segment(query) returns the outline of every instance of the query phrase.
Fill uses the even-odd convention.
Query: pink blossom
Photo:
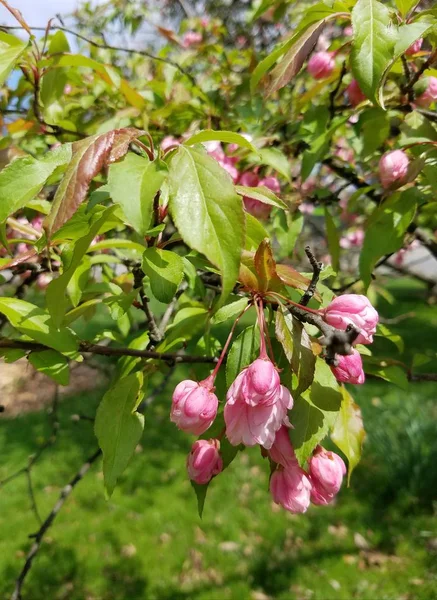
[[[270,458],[275,462],[285,467],[297,464],[297,461],[294,450],[291,443],[289,435],[289,429],[286,425],[282,425],[276,433],[273,445],[269,451]]]
[[[226,425],[226,434],[231,444],[236,445],[242,443],[248,446],[259,444],[270,450],[274,441],[276,433],[283,423],[288,423],[287,410],[293,406],[293,400],[288,389],[281,385],[275,368],[269,359],[257,359],[248,367],[242,370],[229,389],[227,395],[227,401],[224,411],[224,417]]]
[[[176,138],[172,136],[167,136],[162,139],[161,143],[161,147],[164,152],[169,148],[173,146],[177,146],[180,145],[180,141]]]
[[[311,214],[314,212],[315,208],[313,204],[312,203],[304,202],[305,203],[301,203],[298,207],[299,211],[303,214]]]
[[[358,82],[354,78],[348,86],[347,85],[346,91],[350,104],[355,107],[365,100],[366,100],[366,97],[359,86]]]
[[[346,467],[343,460],[336,453],[326,450],[318,445],[309,463],[310,480],[312,485],[311,497],[311,501],[315,504],[325,505],[330,503],[338,492],[342,484],[343,478],[346,473]]]
[[[346,26],[344,30],[344,35],[347,36],[352,36],[353,34],[353,30],[352,26]]]
[[[399,186],[401,185],[407,174],[409,165],[409,159],[403,150],[394,150],[386,153],[382,156],[379,162],[379,176],[383,187],[387,188],[391,186],[395,183]]]
[[[423,43],[423,38],[420,38],[414,42],[406,51],[405,54],[410,56],[415,54],[420,51],[421,48]]]
[[[363,229],[355,229],[357,230],[350,231],[344,236],[341,237],[340,242],[340,246],[345,249],[348,249],[354,247],[361,247],[364,240],[365,235]]]
[[[202,485],[208,483],[213,477],[221,472],[223,468],[223,462],[219,453],[220,445],[219,440],[215,439],[206,440],[202,439],[194,442],[190,453],[187,458],[187,470],[190,479],[198,484]]]
[[[333,53],[322,51],[314,54],[313,55],[308,62],[307,68],[309,73],[313,76],[313,78],[318,80],[327,78],[331,75],[335,67],[335,62]]]
[[[246,187],[257,187],[260,181],[258,176],[256,172],[251,171],[247,171],[243,173],[242,173],[239,179],[239,184]]]
[[[310,480],[304,470],[296,464],[285,467],[279,467],[273,474],[270,481],[270,489],[274,502],[281,505],[286,510],[293,513],[305,513],[310,503],[311,491],[312,486]]]
[[[258,200],[244,196],[244,205],[247,212],[258,219],[265,220],[269,218],[272,208],[272,206],[264,203]]]
[[[366,296],[353,294],[344,294],[334,299],[323,312],[325,321],[329,324],[344,331],[350,323],[362,331],[354,343],[361,344],[369,344],[373,342],[373,335],[376,331],[376,327],[379,320],[379,315]]]
[[[216,417],[218,406],[218,397],[213,392],[213,390],[208,379],[201,382],[189,380],[184,380],[177,385],[174,391],[171,412],[171,421],[175,423],[179,429],[196,435],[200,435],[206,431],[211,425]]]
[[[425,108],[430,106],[434,102],[437,100],[437,77],[430,76],[423,80],[426,85],[425,90],[421,94],[416,97],[415,102],[417,105]]]
[[[271,176],[263,178],[259,181],[258,186],[262,186],[266,187],[273,192],[277,194],[281,193],[281,189],[279,181],[276,177],[272,176]]]
[[[51,275],[47,273],[43,273],[38,276],[38,277],[36,281],[36,284],[39,289],[42,290],[46,289],[49,284],[52,280],[53,279]]]
[[[192,31],[187,31],[183,36],[182,41],[182,45],[184,48],[188,48],[194,45],[197,45],[202,42],[203,38],[202,34],[198,32]]]
[[[336,381],[353,384],[363,384],[365,380],[365,374],[364,374],[361,356],[357,350],[353,349],[352,354],[348,355],[337,355],[336,358],[338,362],[337,366],[331,366],[331,370],[337,380]]]

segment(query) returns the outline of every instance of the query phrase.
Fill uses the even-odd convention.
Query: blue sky
[[[67,14],[73,11],[78,4],[78,0],[9,0],[10,5],[20,10],[28,24],[34,26],[45,26],[50,18],[55,17],[56,13]],[[11,25],[15,24],[14,18],[4,7],[0,5],[0,23]]]

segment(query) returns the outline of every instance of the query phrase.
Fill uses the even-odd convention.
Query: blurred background
[[[306,515],[289,515],[270,502],[267,468],[257,450],[241,452],[224,477],[215,479],[210,488],[202,521],[198,516],[195,497],[185,473],[185,460],[192,441],[168,421],[172,387],[191,371],[181,365],[160,382],[147,400],[145,433],[134,458],[110,500],[105,500],[100,463],[96,463],[68,500],[45,539],[26,582],[26,599],[37,600],[429,600],[437,598],[437,407],[435,382],[389,382],[369,377],[365,386],[353,388],[353,396],[362,409],[367,434],[361,463],[354,473],[349,488],[343,488],[334,506],[310,508]],[[53,381],[34,371],[26,361],[0,365],[1,403],[8,417],[0,414],[0,596],[8,599],[39,522],[53,507],[63,487],[97,445],[93,431],[93,417],[112,369],[107,359],[76,366],[71,386],[59,390]],[[231,42],[243,33],[268,49],[287,29],[286,17],[279,26],[268,19],[249,28],[244,24],[251,2],[123,1],[79,3],[75,0],[15,0],[11,3],[21,11],[30,25],[43,26],[60,11],[64,23],[76,30],[101,30],[106,40],[126,46],[159,50],[166,43],[156,26],[178,31],[184,19],[206,15],[222,20]],[[425,257],[412,255],[397,271],[387,269],[378,283],[383,291],[374,298],[383,323],[391,328],[393,341],[378,337],[374,347],[375,354],[411,364],[415,356],[424,358],[426,372],[437,371],[437,308],[433,284],[437,277],[436,265]],[[83,333],[86,338],[110,326],[104,312],[98,312]],[[318,245],[317,214],[306,214],[306,241]],[[396,277],[409,263],[419,265],[418,277]],[[31,463],[34,498],[25,471],[8,479]],[[0,7],[0,23],[12,25],[14,19]]]

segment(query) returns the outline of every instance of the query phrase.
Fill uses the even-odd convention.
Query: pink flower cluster
[[[379,315],[366,296],[353,294],[345,294],[334,299],[327,308],[323,310],[324,320],[329,324],[337,329],[345,330],[350,324],[361,331],[360,332],[354,343],[359,344],[371,344],[373,339],[379,319]],[[337,355],[337,365],[330,367],[333,373],[338,381],[347,383],[360,384],[364,383],[365,377],[362,365],[362,360],[358,351],[353,349],[351,354],[347,355]]]

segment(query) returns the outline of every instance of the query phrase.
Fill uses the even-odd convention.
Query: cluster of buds
[[[345,294],[334,299],[327,308],[323,310],[324,319],[328,324],[337,329],[345,331],[352,326],[355,329],[359,331],[358,335],[353,343],[367,345],[372,343],[373,339],[379,319],[378,313],[365,295]],[[358,384],[364,383],[365,377],[363,369],[361,356],[356,349],[352,348],[351,353],[344,355],[336,355],[335,365],[331,365],[331,370],[338,381],[347,383]]]
[[[379,175],[382,186],[387,189],[394,186],[399,187],[404,183],[407,177],[409,165],[409,159],[405,152],[401,150],[394,150],[386,153],[382,156],[379,162]]]
[[[227,391],[223,414],[225,427],[218,438],[200,439],[195,442],[187,459],[187,469],[190,479],[200,485],[206,484],[223,470],[223,460],[220,454],[220,442],[224,435],[232,446],[260,447],[264,456],[268,456],[272,467],[270,489],[273,500],[289,511],[296,513],[305,512],[310,504],[326,505],[333,501],[341,486],[346,470],[343,460],[334,453],[317,446],[304,469],[299,463],[291,442],[289,432],[292,425],[289,420],[289,412],[293,407],[293,399],[289,390],[281,383],[279,370],[267,351],[268,334],[262,299],[256,298],[252,301],[257,311],[260,334],[260,347],[259,356],[239,373]],[[186,380],[178,384],[174,391],[170,417],[180,430],[197,435],[203,435],[209,428],[217,416],[219,401],[215,393],[214,381],[226,353],[235,327],[235,323],[212,375],[200,382]],[[343,332],[348,331],[352,324],[357,333],[355,343],[366,344],[372,343],[379,315],[365,296],[347,294],[334,299],[327,308],[316,311],[327,324]],[[360,354],[355,348],[351,348],[351,355],[337,355],[337,364],[330,367],[338,381],[351,383],[363,383],[364,375]]]

